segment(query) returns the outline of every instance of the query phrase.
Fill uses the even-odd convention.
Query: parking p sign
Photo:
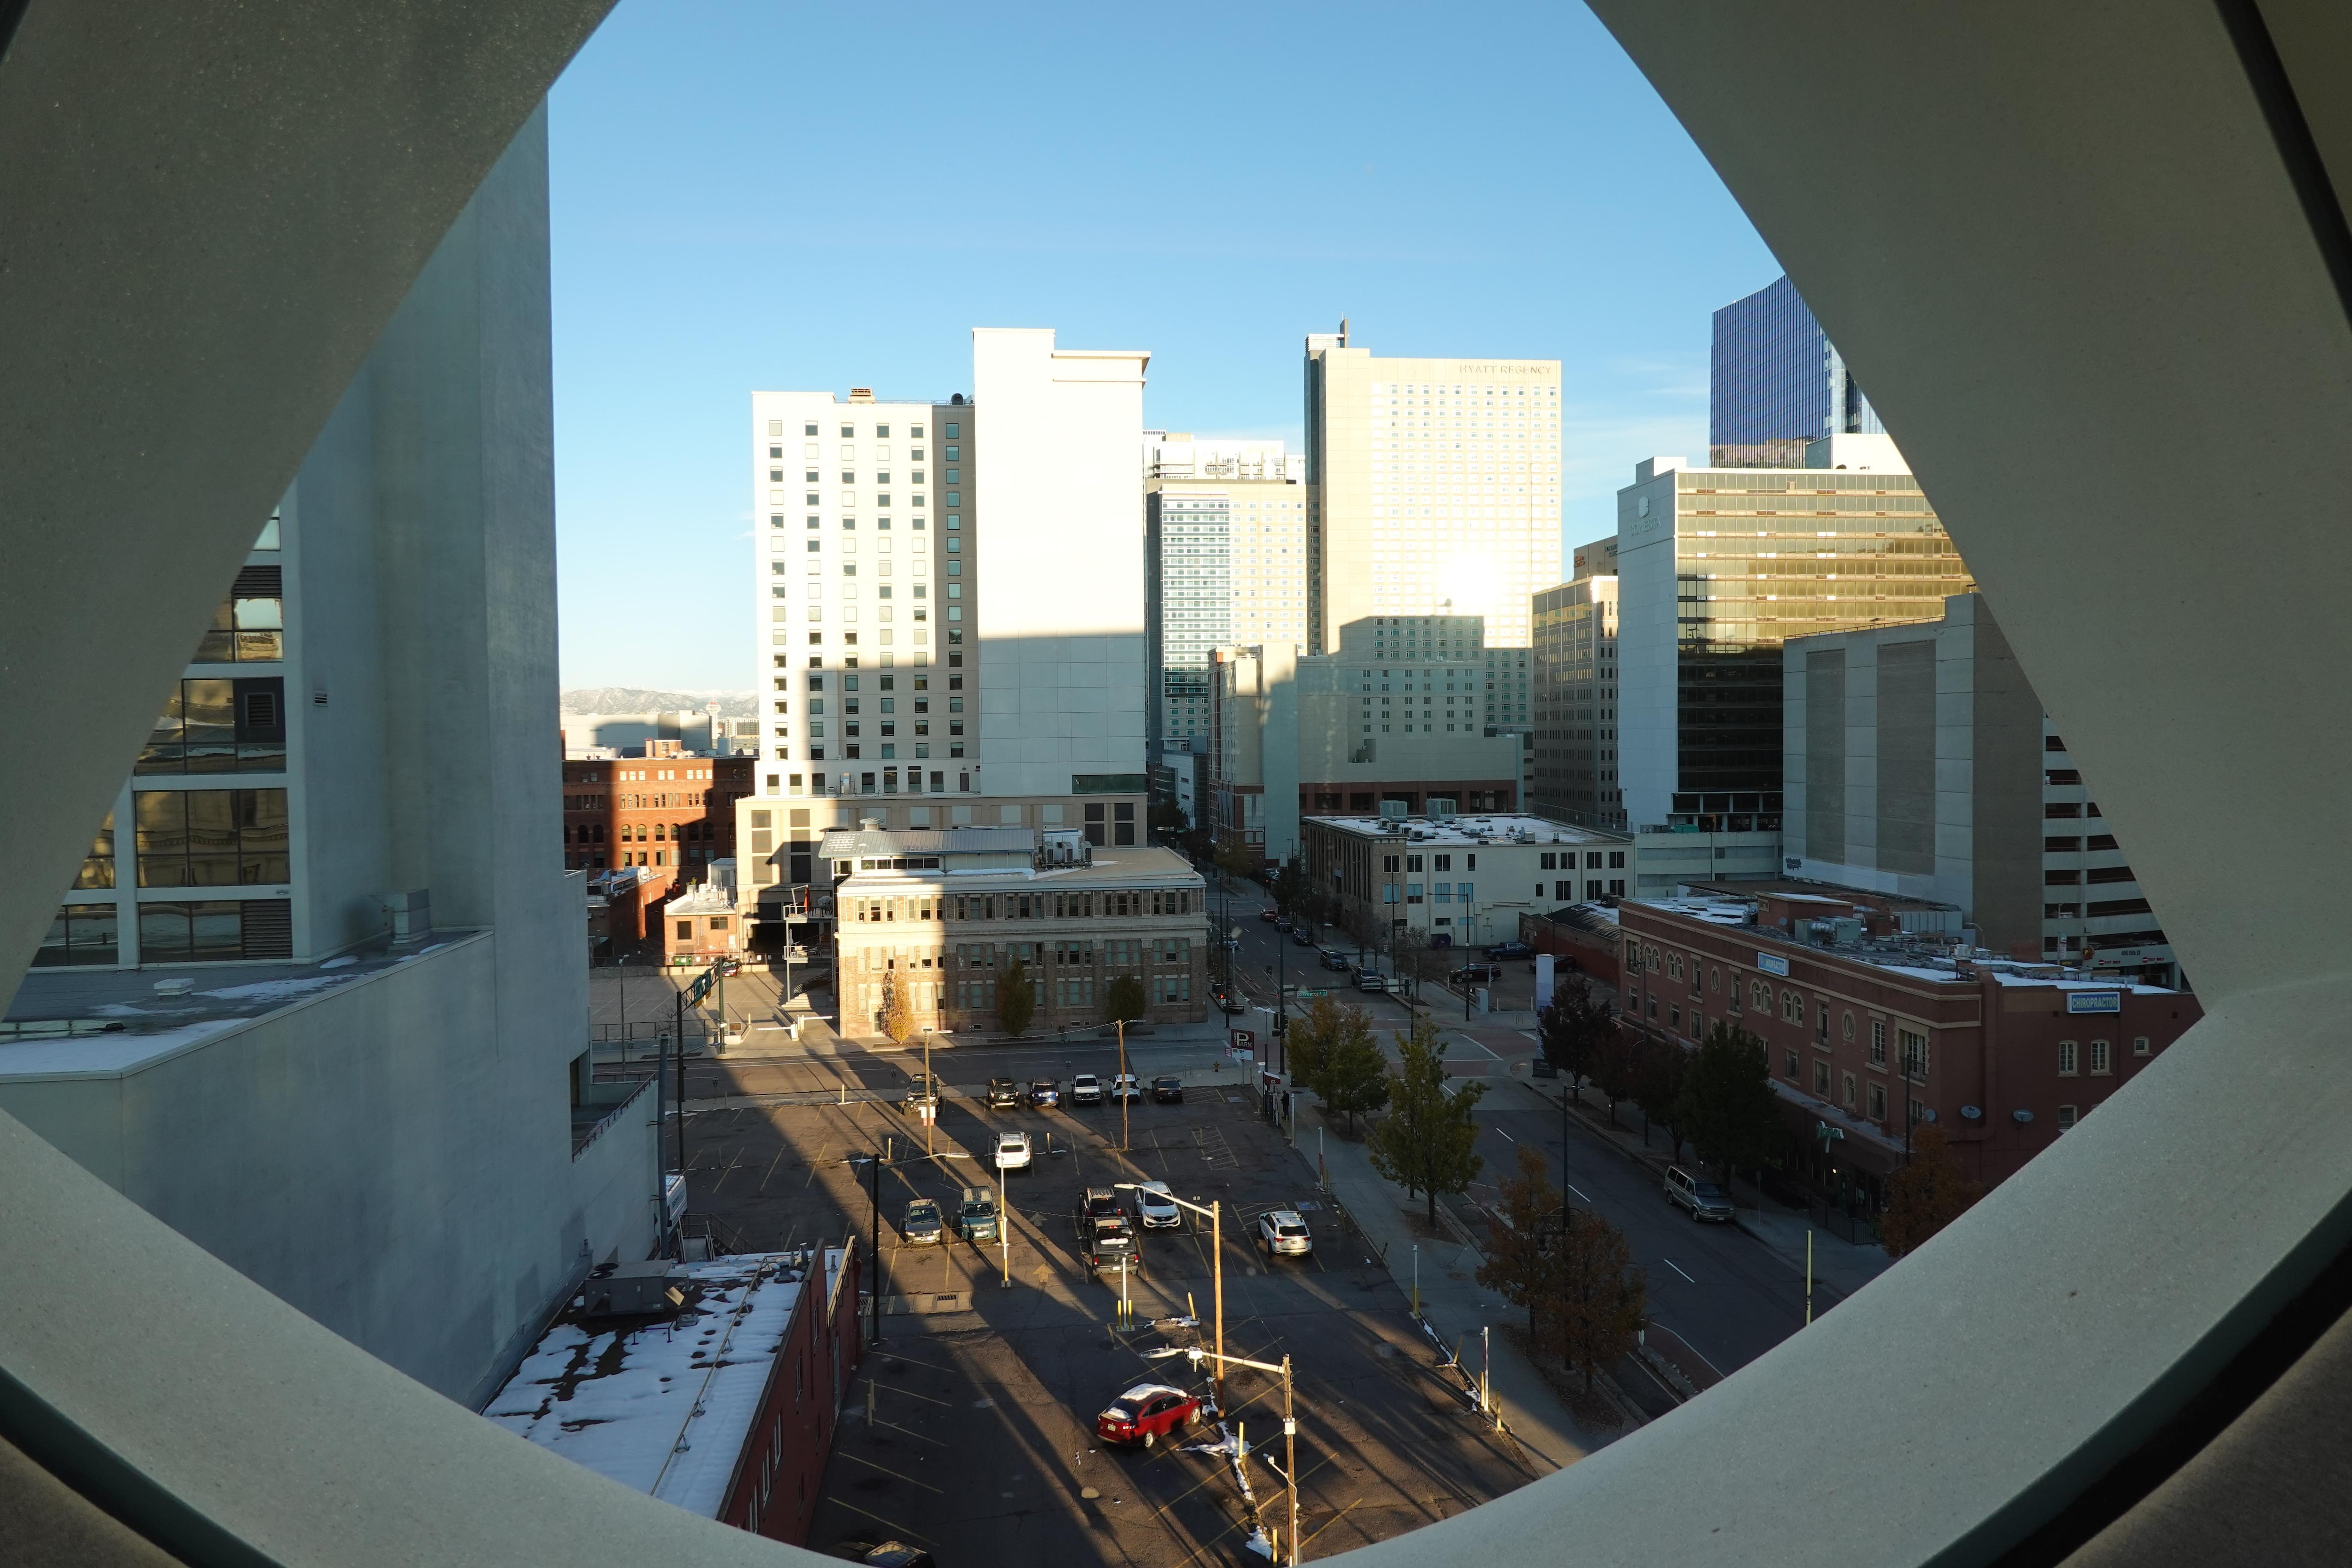
[[[1253,1061],[1255,1058],[1253,1032],[1245,1030],[1234,1030],[1230,1032],[1229,1055],[1233,1059],[1239,1061]]]

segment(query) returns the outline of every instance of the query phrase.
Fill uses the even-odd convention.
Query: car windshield
[[[936,1217],[936,1208],[928,1200],[908,1205],[906,1216],[911,1221],[919,1221]]]
[[[1722,1190],[1712,1183],[1697,1183],[1695,1189],[1697,1195],[1704,1198],[1720,1198],[1724,1195]]]

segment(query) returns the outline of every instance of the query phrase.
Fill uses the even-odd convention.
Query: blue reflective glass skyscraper
[[[1714,312],[1711,362],[1711,446],[1727,446],[1809,439],[1842,433],[1884,434],[1884,426],[1794,286],[1783,276],[1766,287]]]

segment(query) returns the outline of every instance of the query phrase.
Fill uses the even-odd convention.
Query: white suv
[[[1136,1207],[1139,1224],[1144,1228],[1181,1228],[1182,1212],[1173,1199],[1167,1183],[1160,1180],[1139,1184],[1135,1191]]]
[[[1101,1103],[1106,1093],[1100,1079],[1091,1073],[1081,1073],[1074,1076],[1071,1086],[1070,1098],[1074,1103],[1082,1105]]]
[[[1263,1215],[1258,1223],[1258,1237],[1260,1244],[1269,1255],[1306,1256],[1313,1252],[1312,1232],[1300,1214],[1294,1210],[1277,1209]]]
[[[1001,1171],[1028,1170],[1032,1167],[1033,1152],[1030,1136],[1026,1131],[1013,1131],[1000,1132],[997,1137],[993,1157],[995,1168]]]

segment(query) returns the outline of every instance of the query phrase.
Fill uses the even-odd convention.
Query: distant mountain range
[[[718,690],[688,691],[618,687],[571,689],[559,694],[562,712],[583,715],[622,714],[678,710],[700,712],[710,701],[718,701],[721,718],[748,719],[756,716],[756,694],[749,691]]]

